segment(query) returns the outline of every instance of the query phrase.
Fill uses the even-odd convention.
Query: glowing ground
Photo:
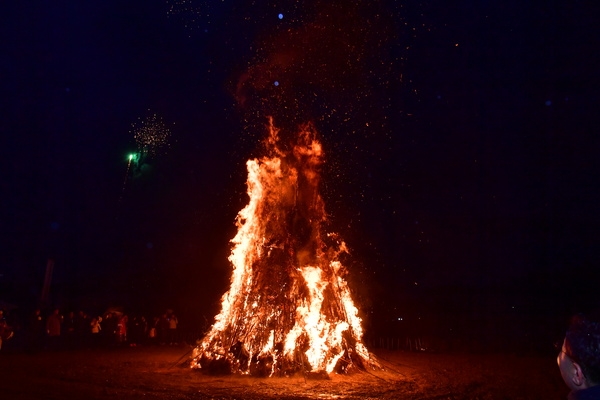
[[[565,399],[567,391],[562,382],[554,359],[550,357],[520,357],[513,355],[453,354],[437,354],[398,352],[375,352],[386,367],[386,371],[348,375],[331,375],[331,380],[309,380],[300,375],[289,378],[257,378],[234,376],[208,376],[188,368],[188,360],[185,356],[191,348],[181,347],[157,347],[48,352],[32,354],[0,352],[0,372],[3,398],[34,399],[63,399],[67,398],[104,399],[110,398],[129,399],[397,399]]]

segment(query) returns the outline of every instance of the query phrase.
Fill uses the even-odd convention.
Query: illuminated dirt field
[[[347,375],[332,374],[330,380],[310,380],[300,375],[289,378],[254,378],[238,376],[208,376],[189,368],[188,347],[178,346],[47,352],[33,354],[13,353],[0,353],[0,372],[2,384],[2,398],[21,399],[108,399],[376,399],[565,399],[567,392],[552,357],[521,357],[513,355],[443,354],[374,351],[386,367],[385,371]]]

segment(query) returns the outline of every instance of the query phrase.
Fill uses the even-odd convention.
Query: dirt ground
[[[374,352],[386,369],[345,375],[332,375],[330,380],[310,380],[301,375],[288,378],[257,378],[237,376],[209,376],[187,367],[191,346],[167,346],[65,351],[44,351],[36,353],[0,353],[0,398],[11,399],[222,399],[542,399],[549,400],[566,398],[567,390],[561,379],[554,359],[550,357],[520,357],[512,355],[470,354],[442,354],[407,352]]]

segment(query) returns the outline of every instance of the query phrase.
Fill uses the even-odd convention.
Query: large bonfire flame
[[[195,349],[192,367],[217,372],[232,372],[262,376],[287,375],[297,372],[318,373],[344,372],[355,366],[362,368],[378,366],[377,361],[371,356],[362,342],[361,320],[351,298],[349,287],[343,277],[345,269],[337,257],[347,249],[335,234],[322,234],[322,226],[326,219],[323,201],[318,191],[323,152],[312,123],[301,127],[295,144],[286,149],[280,142],[278,132],[270,118],[268,143],[268,155],[259,160],[255,159],[247,161],[249,203],[237,216],[238,233],[232,240],[234,246],[229,259],[233,266],[230,290],[222,296],[222,308],[209,332]]]

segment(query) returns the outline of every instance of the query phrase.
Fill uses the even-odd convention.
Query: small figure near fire
[[[168,341],[169,345],[177,345],[177,332],[178,320],[176,316],[173,312],[170,312],[168,318],[169,325],[168,334]]]

